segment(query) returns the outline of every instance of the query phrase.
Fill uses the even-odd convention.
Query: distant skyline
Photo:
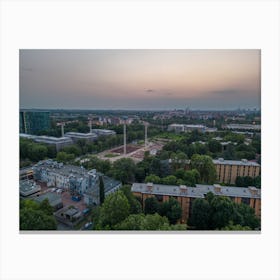
[[[260,50],[140,50],[20,50],[20,108],[72,109],[113,110],[123,109],[130,110],[161,110],[182,109],[186,108],[206,110],[230,110],[238,108],[260,108],[261,90],[260,64],[261,58]]]

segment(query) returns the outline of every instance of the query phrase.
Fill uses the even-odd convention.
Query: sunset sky
[[[188,106],[192,109],[215,109],[215,110],[260,107],[261,90],[260,85],[260,63],[261,57],[260,50],[20,50],[20,108],[100,109],[136,109],[140,110],[165,109],[182,109]]]

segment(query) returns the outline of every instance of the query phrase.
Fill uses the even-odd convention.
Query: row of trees
[[[161,159],[171,158],[172,153],[181,154],[181,158],[183,155],[187,158],[191,158],[195,154],[208,155],[214,158],[222,157],[226,159],[233,159],[239,160],[243,158],[250,160],[256,158],[256,155],[261,153],[261,143],[260,136],[254,136],[251,143],[245,144],[245,136],[241,134],[237,134],[230,132],[218,133],[215,135],[222,136],[224,142],[232,141],[232,143],[227,145],[224,150],[220,142],[215,139],[213,139],[213,135],[205,133],[204,134],[197,131],[193,131],[193,132],[185,134],[180,134],[181,137],[179,139],[171,141],[165,145],[161,154]]]
[[[232,201],[230,198],[221,196],[216,196],[212,193],[207,193],[206,198],[198,198],[194,200],[192,207],[191,217],[189,218],[188,225],[196,230],[209,230],[234,229],[234,226],[253,230],[260,227],[260,220],[256,217],[254,213],[254,209],[243,203],[238,204]]]
[[[177,224],[178,220],[182,218],[182,210],[180,205],[176,199],[172,197],[167,201],[163,202],[160,197],[151,197],[143,201],[144,207],[144,211],[142,211],[142,205],[138,198],[133,195],[130,190],[130,186],[126,185],[116,192],[107,196],[100,207],[95,208],[93,220],[95,230],[186,230],[187,228],[191,230],[254,230],[260,228],[260,220],[256,217],[252,208],[245,204],[237,204],[227,197],[219,196],[214,196],[213,193],[208,193],[205,198],[198,198],[193,201],[191,211],[191,215],[186,224]]]
[[[181,209],[176,208],[177,204],[172,201],[169,203],[164,204],[161,211],[166,215],[161,215],[155,211],[149,211],[147,205],[143,214],[141,202],[130,192],[130,186],[126,185],[121,188],[121,189],[114,193],[108,195],[100,207],[95,208],[93,218],[95,230],[179,230],[186,229],[186,225],[175,225],[175,215],[180,216],[181,214]]]
[[[187,170],[187,171],[181,168],[174,172],[174,175],[169,175],[165,177],[162,178],[154,174],[149,174],[151,175],[146,176],[145,181],[146,183],[151,182],[156,184],[173,185],[186,185],[194,187],[199,181],[200,175],[197,169]]]
[[[249,176],[242,177],[238,176],[236,179],[236,183],[235,181],[236,186],[241,187],[255,186],[256,187],[261,188],[261,176],[258,176],[254,178]]]

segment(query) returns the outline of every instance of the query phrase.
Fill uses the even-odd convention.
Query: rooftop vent
[[[150,191],[151,192],[153,188],[153,183],[152,182],[148,182],[147,185],[147,191]]]
[[[217,184],[212,185],[214,186],[214,191],[217,192],[221,192],[221,185]]]
[[[186,194],[187,192],[187,187],[185,185],[181,185],[179,186],[181,194]]]
[[[248,188],[251,194],[253,195],[257,195],[257,188],[253,186],[249,186]]]

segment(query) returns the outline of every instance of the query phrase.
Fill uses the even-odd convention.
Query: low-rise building
[[[78,140],[86,140],[87,142],[91,142],[95,141],[98,137],[99,136],[95,133],[86,133],[72,132],[68,132],[64,135],[72,139],[72,140],[75,144]]]
[[[69,137],[62,137],[44,136],[39,136],[21,133],[20,132],[20,136],[21,138],[30,139],[38,143],[41,143],[49,145],[53,145],[55,146],[57,151],[61,150],[64,147],[73,144],[73,142],[71,138]]]
[[[27,180],[20,180],[20,195],[23,197],[28,197],[37,193],[41,191],[41,189],[40,185],[36,184],[34,181],[26,179]]]
[[[121,182],[110,178],[98,172],[94,169],[90,170],[89,171],[82,167],[71,165],[65,165],[61,163],[51,160],[39,161],[33,168],[34,172],[34,179],[40,181],[45,182],[48,187],[55,187],[69,191],[73,194],[78,194],[84,197],[84,202],[89,205],[95,204],[99,204],[99,190],[100,178],[102,175],[104,186],[105,196],[111,192],[116,190],[121,187]]]
[[[27,167],[25,168],[21,168],[19,174],[19,178],[20,180],[24,180],[28,179],[29,180],[33,179],[33,172],[34,174],[32,167]]]
[[[131,190],[134,195],[138,196],[141,200],[144,207],[145,200],[150,197],[155,197],[159,202],[163,202],[168,201],[170,197],[175,198],[179,203],[182,209],[182,217],[181,222],[185,223],[191,215],[192,206],[194,199],[199,198],[204,198],[207,193],[211,192],[215,195],[220,196],[224,196],[228,197],[237,203],[244,203],[248,205],[253,208],[257,217],[261,217],[261,191],[255,187],[251,187],[243,188],[239,187],[221,186],[217,184],[213,185],[203,185],[197,184],[196,187],[165,185],[149,183],[134,183]]]
[[[224,126],[225,129],[236,130],[249,130],[260,131],[261,129],[261,125],[251,124],[229,124]]]
[[[222,158],[220,158],[216,160],[212,160],[215,166],[217,175],[217,180],[221,183],[231,184],[235,184],[236,179],[238,176],[242,177],[249,176],[254,178],[260,175],[260,166],[258,163],[244,159],[240,160],[225,160]]]
[[[61,137],[43,136],[38,136],[32,140],[36,141],[34,142],[42,143],[50,145],[54,145],[55,146],[57,151],[58,151],[65,147],[66,146],[73,144],[73,142],[71,138],[67,137]]]
[[[57,210],[63,207],[63,205],[62,200],[60,195],[52,192],[48,192],[41,195],[37,196],[34,198],[33,198],[36,202],[40,203],[44,200],[46,199],[48,200],[50,205],[55,209],[53,210]]]
[[[183,132],[190,132],[196,130],[198,130],[200,132],[205,132],[206,130],[206,126],[202,125],[190,124],[172,124],[168,126],[168,131]]]
[[[107,136],[116,135],[116,132],[112,130],[104,129],[92,129],[91,131],[99,136]]]

